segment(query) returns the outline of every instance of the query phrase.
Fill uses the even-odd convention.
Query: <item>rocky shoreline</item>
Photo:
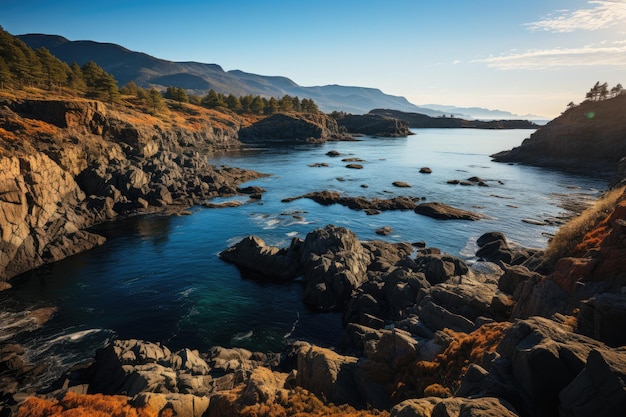
[[[295,414],[411,416],[580,416],[619,415],[626,407],[626,355],[623,323],[626,316],[626,192],[573,251],[549,264],[542,250],[515,247],[499,232],[486,233],[477,240],[479,261],[473,264],[420,243],[361,241],[348,229],[332,225],[316,229],[284,248],[271,246],[252,235],[220,253],[222,260],[235,264],[250,279],[287,281],[302,277],[305,288],[302,302],[316,310],[341,312],[345,332],[340,344],[330,349],[295,340],[289,341],[282,352],[252,352],[244,349],[215,347],[206,353],[186,348],[173,352],[161,343],[137,340],[115,340],[97,352],[92,362],[76,366],[40,393],[25,389],[44,372],[42,365],[29,363],[23,349],[15,343],[0,343],[0,416],[11,416],[20,406],[24,416],[35,415],[37,410],[66,410],[83,403],[105,407],[114,400],[142,415],[217,416],[291,415]],[[2,228],[0,268],[2,282],[25,271],[103,243],[102,238],[89,231],[89,226],[129,215],[159,211],[179,211],[217,196],[246,195],[259,200],[264,189],[238,186],[264,174],[235,168],[211,166],[206,158],[213,153],[238,147],[241,121],[187,107],[185,120],[164,120],[86,100],[34,100],[5,98],[0,104],[1,128],[8,138],[0,150],[0,217]],[[440,219],[459,218],[476,221],[475,213],[403,197],[387,200],[347,198],[328,190],[294,198],[310,198],[322,204],[342,204],[357,210],[411,210]],[[25,312],[24,320],[43,326],[54,310]],[[298,120],[305,143],[312,127]],[[325,120],[333,133],[343,131]]]
[[[205,353],[187,349],[173,352],[162,344],[137,340],[116,340],[97,352],[93,362],[74,368],[33,401],[61,401],[66,398],[123,395],[132,407],[162,412],[168,407],[181,416],[255,415],[267,408],[288,413],[300,395],[313,395],[337,406],[344,404],[367,415],[415,416],[460,415],[461,410],[476,416],[618,415],[626,401],[626,351],[621,347],[626,341],[617,338],[625,310],[623,272],[595,278],[575,277],[581,286],[565,286],[561,271],[543,273],[543,251],[512,247],[501,233],[486,233],[477,241],[479,262],[471,264],[433,248],[378,241],[361,241],[348,229],[331,225],[311,231],[304,240],[294,239],[288,248],[269,247],[259,238],[250,236],[220,253],[221,259],[236,264],[247,278],[263,280],[290,280],[302,275],[305,283],[303,302],[318,310],[343,312],[344,336],[339,346],[331,349],[291,340],[282,352],[271,353],[216,347]],[[26,397],[16,391],[21,377],[38,371],[21,359],[19,346],[3,345],[0,369],[7,407]],[[612,255],[626,252],[626,230],[615,228],[602,240]],[[608,223],[620,225],[626,211],[618,209]],[[328,415],[341,415],[349,411],[331,408]],[[626,207],[626,194],[622,196],[619,205]]]

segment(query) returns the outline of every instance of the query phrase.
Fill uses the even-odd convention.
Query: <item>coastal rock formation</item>
[[[295,238],[288,248],[267,247],[258,237],[247,237],[232,247],[220,253],[220,259],[236,264],[246,276],[268,279],[292,279],[300,275],[304,276],[306,284],[303,297],[304,302],[320,310],[332,310],[344,304],[356,289],[367,280],[368,269],[382,265],[395,263],[399,257],[411,253],[410,245],[400,245],[396,246],[375,242],[364,247],[351,231],[341,227],[329,225],[308,233],[304,241]],[[371,263],[376,258],[377,264]]]
[[[586,101],[577,106],[569,108],[558,117],[536,131],[518,147],[493,155],[494,161],[505,162],[519,162],[532,165],[553,167],[587,173],[591,170],[597,175],[604,174],[609,178],[614,176],[618,167],[618,161],[626,155],[626,145],[623,140],[626,133],[626,123],[623,116],[626,111],[626,95],[619,95],[614,98],[600,101]]]
[[[334,116],[338,125],[346,131],[353,134],[361,134],[373,136],[394,137],[402,137],[414,134],[410,131],[406,122],[396,118],[373,114],[359,115],[351,115],[339,114]]]
[[[377,199],[379,198],[368,199],[364,197],[354,197],[342,196],[339,192],[326,190],[324,191],[308,193],[300,196],[283,199],[282,202],[290,202],[302,198],[307,198],[323,205],[339,204],[354,210],[364,210],[371,214],[377,214],[377,212],[392,210],[413,210],[417,207],[417,203],[420,199],[416,197],[415,198],[399,196],[388,199]]]
[[[422,203],[416,206],[414,210],[416,213],[431,217],[440,220],[466,220],[475,221],[484,218],[480,214],[465,210],[456,208],[437,202],[425,202],[427,203]]]
[[[239,139],[244,142],[263,142],[282,143],[286,144],[293,143],[321,143],[330,140],[350,140],[351,137],[342,132],[334,119],[321,113],[317,114],[293,114],[279,113],[261,120],[239,131]]]
[[[216,196],[233,193],[240,182],[260,177],[259,173],[233,168],[215,168],[207,163],[206,155],[214,151],[237,147],[235,127],[212,127],[219,124],[209,118],[203,120],[200,128],[166,122],[129,108],[114,109],[100,102],[74,99],[61,100],[1,99],[0,146],[0,280],[5,280],[46,263],[53,262],[103,243],[104,239],[84,230],[93,224],[136,212],[162,210],[172,207],[184,208]]]

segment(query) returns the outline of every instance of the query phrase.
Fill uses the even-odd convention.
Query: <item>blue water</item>
[[[267,243],[286,246],[294,236],[304,238],[309,231],[330,223],[347,226],[363,240],[382,239],[393,242],[425,240],[429,246],[472,260],[476,238],[486,231],[502,231],[512,240],[526,246],[543,247],[557,227],[530,225],[522,219],[546,220],[569,213],[560,206],[569,199],[577,201],[594,199],[606,182],[550,170],[491,162],[489,155],[518,145],[532,132],[527,130],[416,129],[413,137],[391,139],[363,137],[361,141],[305,145],[276,149],[249,149],[238,154],[215,158],[211,163],[252,169],[272,175],[249,183],[267,189],[261,200],[235,208],[213,209],[194,207],[190,216],[146,215],[100,226],[94,230],[108,238],[106,245],[35,271],[13,281],[14,288],[0,294],[0,305],[4,329],[0,329],[0,338],[22,342],[32,361],[44,360],[51,366],[50,378],[62,368],[93,357],[93,351],[114,337],[161,341],[173,349],[187,347],[205,350],[214,345],[237,346],[260,351],[279,351],[287,339],[303,339],[326,346],[335,345],[341,336],[340,315],[314,313],[301,303],[302,282],[280,283],[261,283],[242,278],[236,268],[219,260],[217,254],[249,234],[261,236]],[[410,212],[387,212],[373,216],[336,205],[326,207],[305,199],[283,204],[282,199],[324,189],[339,191],[347,195],[388,198],[398,195],[419,197],[482,213],[488,218],[476,222],[456,221],[442,222]],[[54,305],[58,310],[46,326],[29,328],[19,334],[6,326],[21,310]],[[483,178],[490,187],[447,185],[450,179],[464,180],[474,175]],[[341,158],[361,158],[362,170],[347,169]],[[376,228],[390,225],[395,232],[383,238],[375,234]],[[412,188],[395,188],[392,181],[406,181]],[[325,155],[330,150],[338,150],[343,156],[333,158]],[[423,165],[432,168],[432,174],[418,173]],[[329,167],[308,167],[325,161]]]

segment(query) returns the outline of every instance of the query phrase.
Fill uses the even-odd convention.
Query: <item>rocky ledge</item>
[[[104,238],[89,232],[87,228],[100,222],[140,212],[181,210],[215,196],[236,194],[238,183],[257,178],[262,174],[235,168],[217,168],[207,163],[207,156],[214,152],[240,146],[236,138],[238,125],[235,120],[225,121],[208,114],[200,114],[196,108],[177,107],[177,112],[186,112],[186,122],[177,121],[175,112],[170,119],[155,117],[126,108],[108,106],[100,102],[75,99],[59,100],[5,99],[0,100],[0,272],[0,282],[46,263],[55,261],[102,243]]]

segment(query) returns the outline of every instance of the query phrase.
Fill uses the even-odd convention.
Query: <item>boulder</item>
[[[201,358],[197,352],[186,349],[173,353],[164,345],[132,339],[130,340],[117,340],[96,352],[95,361],[91,364],[86,373],[89,386],[89,392],[94,393],[135,395],[143,392],[196,394],[201,396],[208,394],[208,384],[212,379],[209,374],[211,370],[207,363]]]
[[[420,214],[440,220],[467,220],[474,221],[482,219],[482,215],[477,213],[452,207],[438,202],[428,202],[419,204],[415,209],[416,213]]]
[[[612,347],[626,346],[626,333],[624,330],[624,323],[626,323],[626,294],[608,293],[602,293],[582,302],[577,317],[577,332],[601,341]]]
[[[558,415],[560,404],[559,394],[574,381],[585,368],[591,351],[597,350],[607,357],[621,358],[623,370],[624,352],[619,352],[618,356],[614,356],[617,352],[610,349],[600,342],[572,332],[570,327],[549,319],[538,317],[533,317],[526,320],[519,320],[509,330],[496,350],[501,359],[492,363],[490,373],[500,377],[499,380],[505,383],[509,374],[509,382],[518,388],[511,391],[519,393],[515,397],[507,399],[524,415]],[[610,404],[610,399],[597,397],[597,401],[604,401]]]
[[[569,385],[562,390],[559,395],[560,404],[558,413],[562,417],[582,417],[615,416],[623,414],[626,409],[626,352],[622,351],[591,350],[584,368]]]
[[[450,398],[426,397],[426,398],[406,400],[392,408],[390,417],[500,417],[517,417],[518,415],[512,406],[502,399],[490,397],[478,398],[473,399],[456,397]]]
[[[450,278],[462,276],[468,274],[469,268],[465,262],[458,258],[451,255],[436,253],[421,253],[415,258],[416,270],[423,273],[430,284],[433,285],[448,281]]]
[[[362,407],[364,402],[356,387],[354,375],[358,360],[354,357],[340,355],[328,349],[312,345],[305,345],[299,348],[297,359],[297,365],[296,384],[336,404],[343,404],[347,403],[357,407]]]
[[[132,405],[138,408],[148,407],[157,410],[158,416],[167,415],[168,412],[176,416],[202,417],[208,409],[210,401],[208,397],[204,396],[195,396],[190,394],[158,393],[140,393],[133,398]]]
[[[247,385],[242,394],[242,400],[243,404],[248,405],[258,404],[272,402],[278,393],[285,390],[285,385],[288,374],[273,372],[269,369],[264,367],[257,367],[252,372],[249,378]]]
[[[298,255],[299,243],[294,241],[290,247],[286,249],[267,245],[260,237],[250,236],[219,254],[220,259],[236,265],[244,274],[258,277],[282,280],[290,280],[297,276],[299,266],[298,259]]]

